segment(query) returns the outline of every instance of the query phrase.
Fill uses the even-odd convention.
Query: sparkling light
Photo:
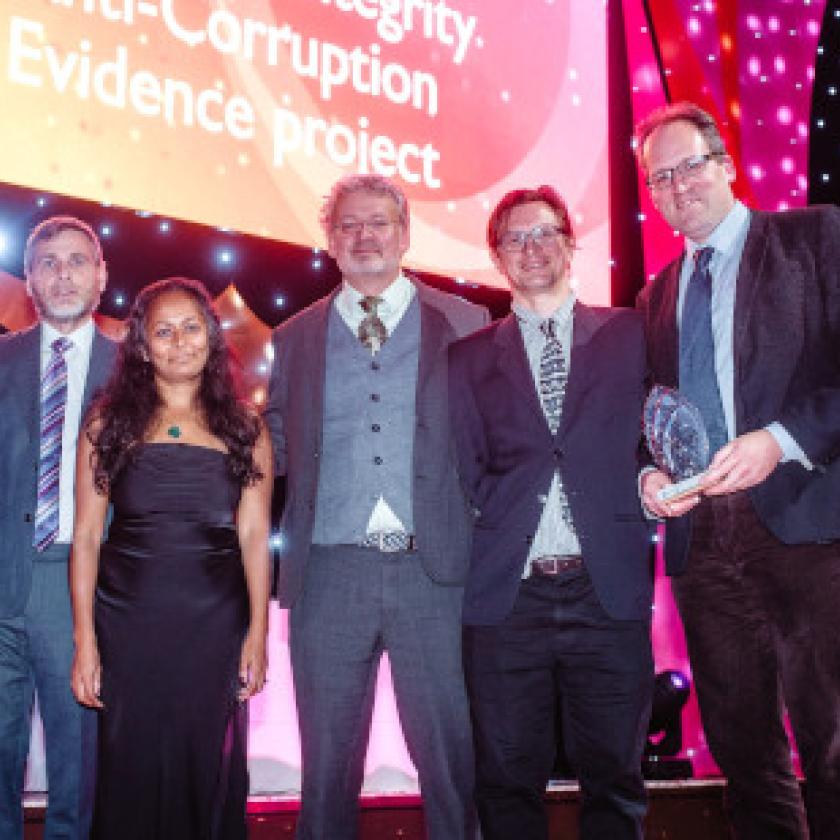
[[[234,252],[229,247],[222,247],[216,252],[215,259],[217,265],[224,267],[228,267],[234,264],[235,258]]]

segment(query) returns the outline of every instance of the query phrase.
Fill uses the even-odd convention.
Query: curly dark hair
[[[218,316],[206,290],[199,282],[183,277],[170,277],[146,286],[137,296],[127,320],[127,334],[121,345],[115,369],[106,387],[97,398],[86,419],[86,433],[93,446],[92,461],[95,487],[105,495],[120,471],[131,458],[137,444],[143,441],[161,402],[155,382],[153,365],[149,360],[146,336],[146,318],[151,305],[164,294],[178,292],[186,294],[197,303],[203,315],[208,332],[209,352],[198,393],[199,402],[209,431],[223,442],[227,450],[227,464],[230,475],[241,486],[252,484],[263,476],[253,457],[254,446],[260,434],[261,424],[254,410],[238,396],[232,356],[224,338]]]

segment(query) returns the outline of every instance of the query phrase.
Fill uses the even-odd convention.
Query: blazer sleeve
[[[284,426],[284,420],[287,397],[287,384],[285,372],[285,359],[282,335],[278,327],[272,338],[274,357],[269,383],[268,394],[263,416],[270,432],[274,455],[274,466],[276,475],[285,475],[287,471],[287,459],[286,436]]]
[[[817,216],[821,224],[817,228],[814,247],[813,264],[818,286],[822,294],[822,328],[825,332],[825,340],[821,343],[831,357],[827,361],[828,375],[822,385],[782,408],[778,420],[818,468],[840,455],[840,208],[828,207]]]
[[[472,386],[469,365],[469,355],[476,350],[471,343],[457,342],[449,347],[449,405],[452,431],[459,477],[465,496],[474,516],[479,514],[482,497],[481,487],[488,459],[488,447],[482,419],[475,400],[475,393]]]

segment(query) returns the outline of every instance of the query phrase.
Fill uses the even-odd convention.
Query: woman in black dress
[[[259,416],[236,397],[226,346],[217,316],[202,285],[184,278],[170,278],[143,289],[133,306],[115,375],[87,418],[79,440],[75,534],[70,573],[76,651],[71,684],[79,702],[100,709],[98,764],[93,836],[99,840],[212,840],[245,837],[247,698],[262,689],[266,671],[269,511],[272,472],[270,440]],[[106,541],[101,540],[109,503],[114,507]]]

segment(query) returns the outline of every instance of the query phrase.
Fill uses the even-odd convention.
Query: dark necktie
[[[539,394],[546,420],[552,435],[556,434],[560,424],[568,375],[568,371],[561,343],[556,334],[556,325],[552,318],[540,323],[540,329],[547,339],[540,357],[539,380]],[[570,509],[563,485],[558,473],[558,488],[560,513],[568,528],[574,532],[574,527]]]
[[[561,344],[556,336],[555,325],[553,319],[549,319],[540,323],[540,329],[546,337],[546,342],[541,353],[539,371],[539,395],[550,431],[554,435],[559,428],[567,379],[567,368]]]
[[[51,546],[57,537],[59,524],[59,483],[61,464],[62,442],[67,394],[67,365],[63,354],[73,345],[68,339],[61,337],[52,342],[52,353],[41,381],[40,390],[40,443],[36,509],[33,540],[33,546],[40,552]]]
[[[377,313],[378,306],[382,303],[383,299],[378,296],[364,296],[358,303],[366,314],[360,323],[358,329],[358,336],[363,345],[370,349],[373,354],[377,353],[388,336],[387,329]]]
[[[715,352],[711,313],[711,287],[712,281],[709,265],[714,249],[706,246],[695,253],[695,265],[689,280],[684,299],[680,332],[679,373],[679,390],[698,407],[703,417],[709,437],[711,455],[727,442],[728,435],[715,366]]]

